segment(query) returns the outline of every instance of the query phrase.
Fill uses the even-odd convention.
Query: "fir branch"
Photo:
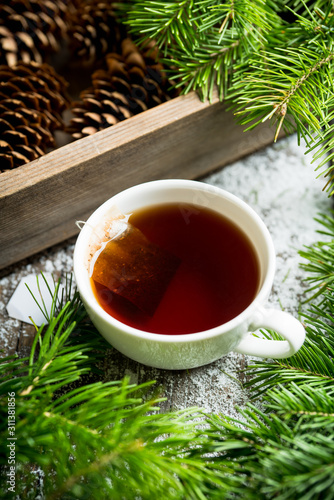
[[[327,8],[327,14],[322,18],[309,11],[310,19],[303,19],[284,29],[284,37],[275,30],[269,35],[267,47],[258,56],[254,54],[234,75],[233,91],[230,96],[241,123],[251,129],[260,123],[270,120],[276,124],[275,141],[283,127],[286,132],[297,131],[298,141],[302,138],[306,141],[309,153],[313,152],[313,162],[322,159],[316,169],[321,169],[332,157],[334,126],[332,122],[334,101],[333,86],[333,69],[334,47],[332,33],[334,26],[333,16],[329,14],[333,6]],[[324,168],[320,175],[330,175],[326,188],[331,194],[333,185],[332,166]]]
[[[193,45],[197,45],[201,37],[198,31],[198,22],[197,20],[199,12],[197,8],[195,10],[193,0],[183,0],[179,2],[168,0],[163,2],[146,0],[136,0],[128,11],[128,18],[126,22],[131,25],[131,32],[136,33],[141,37],[143,43],[148,40],[154,39],[166,57],[170,45],[175,41],[186,53],[192,50]]]
[[[169,62],[173,68],[170,72],[170,77],[178,82],[176,87],[182,87],[185,93],[191,90],[197,90],[202,100],[207,98],[211,101],[214,88],[218,87],[218,91],[221,101],[227,92],[230,83],[232,66],[243,50],[244,44],[244,40],[236,40],[226,36],[223,49],[218,42],[219,35],[217,31],[209,36],[207,42],[210,46],[210,52],[207,45],[203,44],[199,47],[194,47],[190,55],[184,55],[176,47]]]
[[[313,429],[314,430],[325,428],[328,433],[332,432],[334,425],[334,401],[332,396],[324,389],[315,390],[307,385],[299,386],[291,382],[289,388],[281,386],[277,387],[273,390],[268,391],[266,398],[267,402],[267,408],[274,412],[286,421],[292,418],[298,419],[298,426],[301,431],[309,432]]]
[[[231,0],[222,3],[215,0],[204,0],[176,2],[169,0],[160,1],[136,0],[133,7],[124,8],[131,33],[142,43],[155,38],[164,55],[164,65],[170,69],[172,78],[184,93],[194,90],[198,92],[202,99],[211,98],[213,87],[217,84],[221,101],[228,96],[240,122],[250,129],[266,121],[273,123],[276,129],[274,140],[276,140],[282,128],[286,133],[297,132],[299,142],[304,139],[321,175],[328,175],[328,180],[325,188],[331,195],[334,191],[334,168],[327,163],[334,160],[334,100],[333,87],[334,27],[333,4],[328,0],[318,0],[311,2],[299,0],[289,2],[266,0]]]
[[[246,114],[246,117],[240,120],[241,124],[248,125],[248,129],[254,128],[256,124],[272,119],[277,123],[275,141],[283,125],[289,129],[296,123],[296,129],[300,137],[303,137],[309,146],[315,141],[313,134],[322,139],[322,126],[329,126],[328,117],[324,112],[332,96],[333,75],[329,64],[334,56],[334,51],[317,44],[318,51],[307,48],[278,48],[275,52],[264,51],[260,62],[253,59],[250,63],[250,70],[240,76],[239,72],[235,76],[234,92],[231,97],[237,102],[236,114],[241,115]],[[241,87],[244,89],[242,93],[238,93]],[[284,122],[288,120],[289,126]]]
[[[73,384],[95,364],[100,357],[90,351],[103,347],[93,336],[93,326],[88,327],[92,334],[83,340],[75,318],[87,323],[87,314],[83,317],[78,297],[75,293],[72,301],[66,303],[55,318],[49,318],[49,326],[38,329],[30,357],[24,359],[6,358],[0,365],[2,380],[0,387],[0,430],[2,446],[1,463],[6,466],[7,448],[7,397],[15,392],[17,481],[16,493],[24,495],[28,484],[33,487],[33,479],[23,464],[42,466],[44,475],[44,494],[49,498],[114,498],[142,498],[203,499],[212,492],[219,491],[219,498],[227,498],[241,480],[233,477],[233,464],[214,464],[205,458],[203,450],[208,439],[197,431],[199,414],[196,408],[163,415],[159,414],[157,404],[162,399],[152,393],[147,393],[153,382],[138,386],[130,385],[128,380],[107,382],[97,382],[73,388]],[[72,343],[72,336],[80,337]],[[102,337],[94,330],[95,337]]]
[[[219,85],[221,100],[225,95],[229,82],[232,65],[237,61],[244,60],[246,56],[259,49],[260,45],[264,43],[266,34],[272,27],[280,25],[280,19],[272,6],[271,2],[267,3],[262,0],[235,0],[221,4],[214,0],[174,2],[168,1],[163,2],[137,0],[132,8],[128,9],[126,23],[130,25],[130,30],[142,44],[153,38],[165,57],[164,64],[171,69],[171,79],[175,79],[178,86],[183,87],[183,92],[187,93],[190,89],[198,90],[203,98],[211,98],[213,85]]]
[[[219,30],[220,36],[218,42],[221,43],[224,39],[225,34],[229,31],[232,38],[242,38],[247,33],[251,32],[252,36],[248,38],[253,49],[258,48],[258,43],[262,43],[266,41],[265,34],[270,30],[277,20],[276,16],[272,10],[268,9],[264,0],[230,0],[229,2],[219,3],[208,6],[208,11],[207,15],[202,17],[202,21],[199,28],[200,32],[216,27],[220,24]]]
[[[332,480],[334,440],[332,434],[325,433],[323,426],[319,428],[302,426],[299,419],[292,418],[287,420],[276,414],[268,414],[249,404],[247,409],[239,413],[244,417],[242,421],[222,416],[211,416],[207,418],[212,430],[207,431],[212,438],[212,451],[215,455],[215,460],[222,458],[238,462],[238,474],[242,474],[244,478],[243,491],[238,491],[234,498],[260,499],[277,498],[283,500],[289,500],[293,498],[307,499],[312,500],[316,498],[329,500],[334,494],[334,484]],[[274,409],[283,411],[282,405],[286,400],[279,400]],[[270,403],[265,409],[270,410]],[[277,399],[280,391],[276,391]],[[300,419],[304,419],[306,415],[302,415]]]
[[[334,284],[334,268],[333,264],[334,260],[334,211],[330,211],[330,214],[320,214],[318,218],[314,218],[319,224],[322,229],[318,230],[318,233],[322,235],[331,238],[324,241],[319,241],[311,246],[306,246],[304,250],[299,251],[300,256],[308,262],[301,262],[301,267],[306,271],[307,275],[306,282],[312,285],[308,290],[308,292],[312,292],[308,300],[312,300],[323,293],[327,287]],[[327,295],[327,300],[331,300],[329,295]]]

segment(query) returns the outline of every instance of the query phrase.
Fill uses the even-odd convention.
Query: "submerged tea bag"
[[[90,274],[94,281],[106,287],[112,292],[128,300],[147,315],[152,317],[180,263],[180,259],[164,249],[149,241],[141,231],[129,222],[129,216],[122,216],[113,220],[110,225],[108,241],[103,242],[100,249],[94,254],[90,266]]]

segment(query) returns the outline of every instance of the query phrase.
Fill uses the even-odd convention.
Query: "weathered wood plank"
[[[27,165],[0,175],[0,204],[1,222],[0,245],[0,269],[64,240],[78,232],[74,221],[86,218],[99,205],[118,191],[138,183],[160,178],[196,178],[206,174],[270,143],[274,136],[266,125],[244,135],[242,128],[236,124],[231,113],[226,112],[216,96],[211,104],[199,100],[196,94],[192,93],[179,97],[91,136],[64,146]]]

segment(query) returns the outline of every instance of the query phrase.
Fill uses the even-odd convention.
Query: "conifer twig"
[[[297,132],[298,140],[304,139],[317,167],[328,178],[324,189],[330,194],[334,193],[334,177],[333,166],[327,164],[334,159],[334,95],[333,91],[334,21],[334,8],[331,0],[317,0],[309,2],[302,0],[292,0],[288,2],[267,0],[232,0],[221,3],[211,0],[173,2],[169,0],[156,1],[136,0],[132,5],[123,6],[123,15],[132,32],[139,42],[145,43],[152,38],[156,39],[158,45],[163,51],[165,67],[169,67],[170,76],[185,93],[195,89],[203,99],[212,98],[213,87],[218,86],[220,99],[228,99],[240,122],[249,129],[270,120],[276,125],[272,140],[277,140],[282,128],[286,133]]]

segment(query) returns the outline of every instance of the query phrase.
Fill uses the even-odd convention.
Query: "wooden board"
[[[266,125],[258,127],[253,131],[244,133],[241,127],[237,125],[231,112],[227,113],[215,94],[212,104],[201,102],[194,92],[185,96],[181,96],[91,136],[66,145],[26,165],[0,175],[0,208],[1,220],[0,243],[0,269],[62,241],[78,233],[75,220],[84,220],[103,202],[119,191],[138,183],[161,178],[197,178],[238,159],[272,142],[274,133]]]

